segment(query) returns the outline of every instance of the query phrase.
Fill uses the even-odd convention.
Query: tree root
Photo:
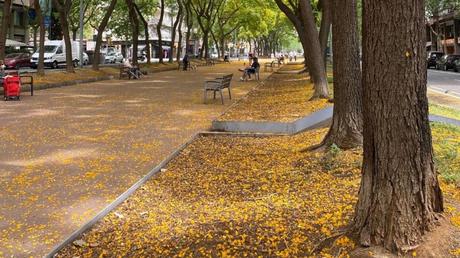
[[[349,229],[348,228],[338,233],[337,234],[330,237],[324,239],[317,244],[313,250],[311,254],[312,255],[314,256],[319,253],[325,248],[328,246],[331,246],[335,240],[336,240],[342,236],[346,235],[349,233]]]

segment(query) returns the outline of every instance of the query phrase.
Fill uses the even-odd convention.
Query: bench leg
[[[207,100],[207,91],[205,88],[204,93],[204,104],[206,104]]]
[[[220,94],[222,103],[223,106],[224,104],[224,99],[222,89],[219,89]]]
[[[229,88],[228,86],[229,98],[230,99],[232,99],[231,92],[230,86]]]
[[[214,91],[214,99],[216,99],[216,91]]]

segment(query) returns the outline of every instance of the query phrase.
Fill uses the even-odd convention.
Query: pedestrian
[[[2,60],[0,60],[0,86],[4,85],[3,84],[3,79],[5,75],[5,68],[4,61]]]

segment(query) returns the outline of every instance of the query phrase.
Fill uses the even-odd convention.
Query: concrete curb
[[[91,228],[100,220],[115,209],[150,179],[161,171],[161,169],[165,167],[185,149],[198,138],[203,137],[223,136],[242,137],[275,137],[286,136],[286,134],[266,133],[247,133],[225,132],[214,132],[204,131],[198,133],[193,136],[189,140],[174,151],[165,159],[145,176],[137,182],[101,211],[98,214],[85,224],[75,231],[63,241],[54,247],[48,254],[43,257],[48,258],[52,258],[65,247],[73,242],[85,232]],[[442,116],[430,115],[430,121],[443,122],[460,126],[460,121],[443,117]],[[314,113],[315,116],[322,117],[323,120],[326,115],[327,117],[328,112],[332,112],[332,107]],[[312,114],[306,118],[298,120],[304,122],[311,119]],[[330,120],[333,114],[327,119]],[[316,124],[317,126],[321,124]]]
[[[44,256],[46,258],[52,258],[60,251],[65,247],[70,244],[77,239],[80,235],[94,226],[97,222],[108,214],[127,199],[137,190],[143,185],[151,178],[158,173],[170,162],[175,158],[189,145],[194,141],[201,136],[201,133],[197,133],[189,140],[174,151],[165,159],[159,164],[155,167],[146,175],[141,179],[133,185],[110,204],[103,209],[98,214],[85,224],[75,231],[63,241],[54,247],[49,253]]]
[[[460,94],[458,93],[447,90],[447,91],[443,89],[433,86],[428,86],[428,89],[431,91],[451,97],[458,99],[460,99]]]
[[[429,120],[432,122],[437,122],[446,123],[451,125],[460,126],[460,120],[458,120],[441,116],[435,115],[429,115]]]
[[[236,133],[243,132],[253,133],[276,134],[292,135],[309,129],[316,128],[318,125],[323,124],[332,118],[333,111],[333,107],[329,107],[322,110],[313,113],[307,116],[293,122],[288,123],[278,122],[261,122],[239,121],[216,121],[216,120],[212,122],[212,130],[215,131],[232,132]]]

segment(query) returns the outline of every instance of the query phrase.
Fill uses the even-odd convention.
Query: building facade
[[[32,3],[31,0],[13,0],[11,19],[10,25],[7,34],[7,38],[13,40],[25,43],[29,43],[29,9]],[[3,9],[4,1],[0,0],[0,20],[3,16]]]
[[[460,13],[452,11],[452,12],[445,13],[439,16],[433,17],[427,22],[426,30],[427,44],[427,50],[432,51],[441,51],[447,54],[460,54]]]

